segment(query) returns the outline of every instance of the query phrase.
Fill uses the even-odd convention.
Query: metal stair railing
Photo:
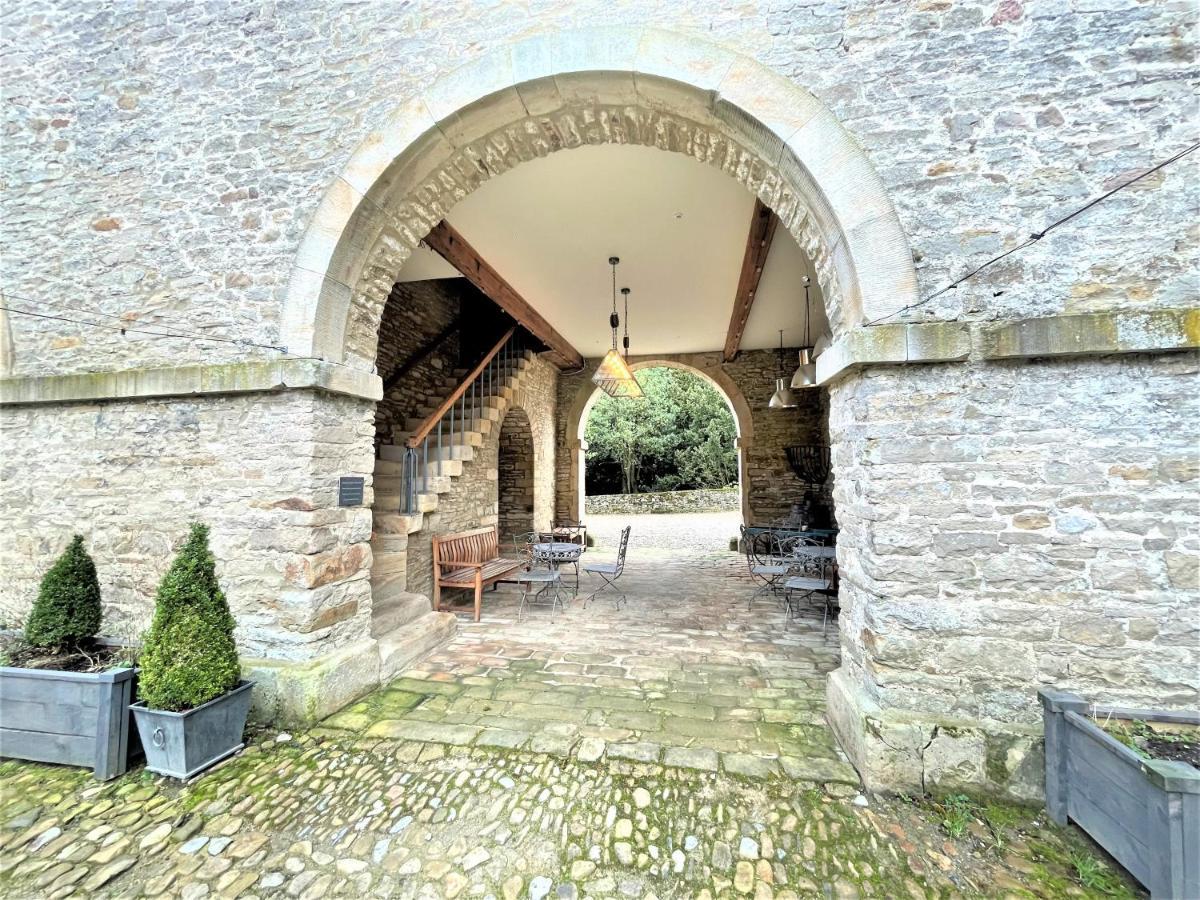
[[[493,394],[528,348],[523,331],[514,326],[508,330],[462,381],[422,423],[405,442],[406,446],[403,471],[402,513],[409,514],[417,511],[418,485],[429,486],[429,457],[431,445],[435,447],[435,455],[440,473],[444,446],[456,447],[456,437],[464,444],[470,418],[482,417],[483,402]]]

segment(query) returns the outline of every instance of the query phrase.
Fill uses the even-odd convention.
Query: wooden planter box
[[[1073,820],[1151,892],[1152,898],[1200,898],[1200,771],[1184,762],[1145,760],[1105,732],[1094,720],[1118,719],[1200,724],[1200,714],[1093,706],[1074,694],[1053,690],[1038,691],[1044,709],[1047,808],[1052,818],[1061,825]]]
[[[141,747],[131,723],[130,704],[134,701],[137,669],[123,668],[103,673],[78,673],[6,667],[0,667],[0,757],[91,767],[97,779],[106,780],[122,775],[127,769],[131,751]]]

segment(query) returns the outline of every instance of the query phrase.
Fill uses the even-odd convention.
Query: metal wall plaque
[[[338,505],[342,507],[359,506],[363,504],[364,496],[364,478],[360,476],[344,476],[339,479]]]

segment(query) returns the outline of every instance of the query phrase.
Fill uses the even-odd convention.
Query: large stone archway
[[[864,153],[826,107],[810,93],[758,63],[711,43],[654,29],[614,27],[536,37],[482,57],[443,78],[393,111],[384,125],[362,142],[319,206],[297,254],[283,309],[282,338],[290,351],[365,370],[373,365],[379,317],[396,273],[426,233],[457,203],[482,183],[527,160],[592,143],[637,143],[687,155],[726,171],[771,207],[814,264],[835,338],[877,317],[895,313],[916,299],[917,284],[907,240],[881,182]]]
[[[743,523],[751,520],[747,460],[749,449],[753,443],[754,427],[750,407],[736,383],[709,355],[692,355],[687,357],[636,357],[630,366],[635,371],[656,367],[670,367],[689,372],[711,385],[728,405],[735,426],[739,485],[739,507]],[[587,445],[584,436],[590,411],[602,394],[589,380],[581,384],[563,418],[565,445],[569,467],[567,502],[565,517],[572,521],[582,521],[585,507],[585,477]],[[589,361],[588,370],[594,370],[596,361]]]

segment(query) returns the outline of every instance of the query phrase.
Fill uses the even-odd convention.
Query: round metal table
[[[539,542],[531,545],[531,550],[534,560],[545,562],[555,570],[565,563],[575,564],[576,568],[576,592],[578,592],[579,582],[578,563],[584,548],[581,544],[570,542]]]

